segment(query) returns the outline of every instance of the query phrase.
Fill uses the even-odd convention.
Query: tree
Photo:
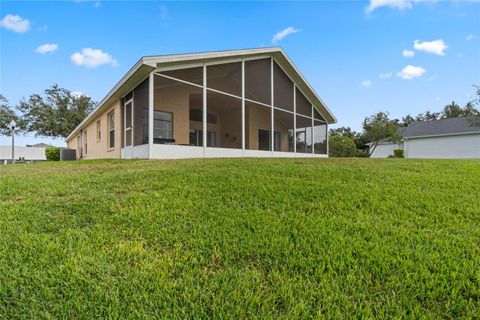
[[[19,121],[18,117],[12,107],[4,96],[0,94],[0,135],[10,135],[11,133],[10,123],[13,119],[17,124],[17,128],[21,128],[22,123]]]
[[[441,118],[444,119],[452,118],[456,118],[464,116],[464,110],[457,104],[453,101],[452,102],[452,103],[448,105],[445,106],[442,111]]]
[[[334,135],[329,137],[329,157],[352,157],[356,156],[357,152],[356,146],[352,138],[346,136]]]
[[[73,94],[68,90],[55,85],[46,90],[43,97],[38,94],[31,95],[28,100],[21,99],[18,109],[23,113],[21,118],[25,124],[25,130],[29,132],[33,132],[37,135],[52,137],[67,137],[75,128],[93,109],[95,104],[89,96]]]
[[[397,121],[389,119],[388,113],[383,112],[379,112],[364,119],[363,124],[363,134],[366,140],[372,144],[370,148],[369,155],[373,153],[379,142],[384,139],[389,139],[395,142],[399,142],[402,138],[398,131],[399,125]]]
[[[350,139],[354,139],[357,135],[358,134],[349,127],[339,127],[341,128],[330,129],[329,131],[329,135],[332,136],[346,136],[352,138]]]
[[[405,127],[416,121],[416,119],[412,116],[409,114],[408,115],[402,118],[401,122],[401,126],[405,126]]]
[[[470,110],[473,108],[476,112],[473,116],[469,117],[468,121],[470,125],[475,126],[480,126],[480,111],[474,107],[480,107],[480,86],[474,85],[475,89],[476,89],[475,93],[475,97],[471,99],[471,101],[467,104],[465,108]]]
[[[416,116],[416,121],[431,121],[440,119],[440,113],[436,112],[425,111],[424,113],[421,113]]]
[[[368,141],[365,140],[362,134],[357,132],[353,130],[349,127],[339,127],[341,128],[330,129],[329,131],[329,135],[332,136],[345,136],[351,138],[355,144],[357,150],[366,150],[369,148],[366,144]]]

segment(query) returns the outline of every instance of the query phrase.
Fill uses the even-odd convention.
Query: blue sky
[[[348,126],[360,131],[362,118],[378,111],[389,111],[392,116],[401,117],[409,113],[416,114],[428,110],[437,111],[453,100],[463,106],[474,93],[473,84],[480,84],[480,1],[431,1],[397,0],[293,2],[174,2],[78,1],[43,2],[1,1],[0,6],[1,31],[0,92],[14,104],[33,93],[39,93],[54,83],[71,90],[85,93],[98,102],[142,55],[165,54],[259,47],[281,45],[338,119],[338,126]],[[28,136],[17,139],[20,145],[34,141],[52,141]],[[0,137],[0,144],[10,144],[9,137]]]

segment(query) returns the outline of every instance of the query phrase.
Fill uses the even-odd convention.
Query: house
[[[451,118],[432,121],[421,121],[415,122],[404,128],[399,129],[403,139],[398,145],[387,140],[379,143],[371,156],[373,158],[384,158],[393,155],[393,149],[403,149],[405,158],[480,158],[480,126],[476,123],[475,119],[469,118]]]
[[[48,148],[46,147],[51,147],[51,145],[44,143],[37,143],[35,144],[27,144],[26,147],[43,147]]]
[[[87,159],[106,158],[134,158],[155,159],[217,157],[326,157],[328,153],[328,124],[337,122],[334,116],[281,48],[271,48],[251,49],[142,57],[113,88],[91,113],[80,123],[66,139],[69,148],[77,149],[77,158]]]

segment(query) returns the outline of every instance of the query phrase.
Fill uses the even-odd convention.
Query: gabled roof
[[[414,122],[405,128],[402,134],[405,138],[409,138],[431,136],[453,135],[456,134],[480,133],[480,127],[473,124],[473,119],[469,118],[462,117],[460,118],[453,118],[430,121],[420,121]]]
[[[269,48],[243,49],[239,50],[216,51],[196,53],[165,55],[149,56],[145,56],[140,59],[122,78],[101,101],[97,106],[74,130],[66,139],[67,142],[74,136],[97,115],[102,112],[114,102],[132,90],[156,68],[163,66],[188,63],[201,63],[224,59],[247,58],[251,58],[257,56],[271,56],[284,70],[320,113],[328,123],[336,123],[335,117],[283,50],[281,47],[271,47]]]

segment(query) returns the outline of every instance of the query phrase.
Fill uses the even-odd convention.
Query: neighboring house
[[[46,161],[45,151],[46,147],[42,146],[38,147],[28,145],[24,147],[19,146],[15,146],[15,151],[14,155],[16,160],[35,161]],[[12,157],[12,149],[11,145],[4,145],[0,147],[0,162],[11,161]]]
[[[327,139],[328,124],[335,123],[336,119],[281,48],[253,49],[142,57],[126,74],[97,106],[66,139],[68,146],[77,150],[77,157],[85,159],[106,158],[144,158],[149,159],[211,157],[326,157],[328,153]]]
[[[480,158],[480,126],[474,125],[472,119],[462,118],[452,118],[432,121],[421,121],[415,122],[402,129],[401,133],[403,137],[403,141],[397,144],[387,141],[381,141],[371,156],[373,158],[383,158],[393,154],[393,149],[403,149],[405,158]]]

